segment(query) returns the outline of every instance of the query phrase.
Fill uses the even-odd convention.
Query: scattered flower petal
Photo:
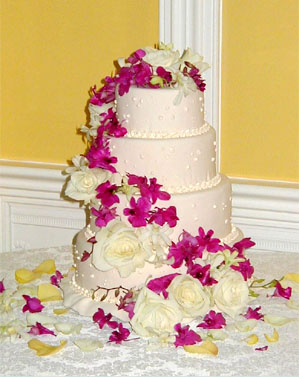
[[[218,354],[218,347],[211,341],[207,339],[200,345],[188,345],[184,346],[184,350],[190,353],[200,354],[202,355],[217,356]]]
[[[255,345],[258,341],[259,340],[257,335],[255,334],[253,334],[247,337],[248,338],[242,339],[249,345]]]
[[[299,273],[286,273],[288,274],[284,275],[284,279],[287,280],[293,281],[294,282],[299,283]]]
[[[234,324],[235,327],[238,331],[243,332],[247,332],[252,330],[256,327],[257,323],[257,320],[253,319],[247,319],[249,320],[240,321],[236,321]]]
[[[22,311],[24,312],[29,311],[30,313],[34,313],[41,312],[44,307],[41,303],[39,299],[34,297],[31,297],[27,295],[23,295],[24,300],[25,298],[26,303],[23,307]]]
[[[263,320],[264,316],[263,314],[259,313],[259,311],[261,308],[261,306],[258,307],[254,309],[253,310],[250,306],[248,309],[245,315],[243,315],[245,318],[250,319]]]
[[[222,314],[223,313],[217,313],[213,310],[211,310],[204,318],[204,322],[198,325],[197,326],[197,327],[201,327],[207,329],[220,329],[226,325],[226,321]]]
[[[96,339],[84,338],[80,338],[82,339],[77,339],[74,341],[73,342],[81,351],[86,352],[91,352],[99,348],[104,348],[103,343]]]
[[[207,334],[208,336],[209,337],[213,339],[213,340],[217,340],[222,341],[226,339],[227,339],[228,335],[223,329],[210,329]]]
[[[292,293],[292,289],[291,287],[283,288],[279,282],[278,281],[275,287],[275,290],[273,294],[274,297],[282,297],[286,299],[288,299],[290,298]]]
[[[33,271],[26,269],[19,269],[15,271],[15,280],[20,284],[25,284],[40,278],[41,274],[37,273],[34,273]]]
[[[28,326],[29,325],[35,325],[37,321],[43,325],[52,325],[58,322],[58,321],[55,317],[51,317],[44,314],[38,313],[28,313],[26,318]]]
[[[42,325],[41,323],[37,322],[36,325],[31,326],[31,328],[29,332],[28,333],[32,335],[51,335],[56,336],[56,334],[51,330],[50,330]]]
[[[280,316],[272,315],[265,315],[264,317],[264,321],[269,324],[273,326],[282,326],[286,324],[295,320],[297,319],[293,318],[289,318]]]
[[[295,301],[291,299],[286,302],[286,306],[291,309],[299,310],[299,302],[297,301]]]
[[[42,302],[53,301],[57,301],[62,300],[62,296],[60,292],[57,288],[57,287],[49,283],[43,283],[45,284],[40,284],[38,287],[38,297]]]
[[[80,332],[82,328],[82,324],[76,324],[60,322],[61,323],[55,323],[54,326],[56,330],[64,334],[65,335],[73,334],[76,335],[80,334]]]
[[[270,336],[266,334],[264,334],[264,335],[268,342],[273,343],[278,341],[279,339],[279,335],[276,329],[274,328],[273,334],[274,335]]]
[[[53,346],[42,342],[36,339],[31,339],[28,343],[29,348],[35,351],[37,356],[49,356],[53,355],[57,353],[63,349],[67,343],[68,342],[64,340],[60,341],[60,345],[58,346]]]
[[[57,308],[55,309],[54,307],[53,312],[54,314],[59,315],[63,315],[69,312],[69,309],[61,308]]]
[[[0,294],[4,292],[5,290],[4,283],[3,282],[3,278],[0,282]]]
[[[32,271],[35,273],[46,274],[51,274],[55,273],[56,269],[55,262],[53,259],[49,259],[44,261]]]
[[[264,351],[268,350],[268,346],[264,346],[264,347],[255,348],[256,351]]]

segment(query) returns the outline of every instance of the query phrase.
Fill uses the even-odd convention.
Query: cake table
[[[224,341],[216,342],[220,353],[215,357],[203,357],[185,352],[182,348],[167,347],[149,351],[146,340],[127,341],[120,345],[106,342],[109,338],[110,330],[99,330],[98,326],[89,318],[81,316],[70,310],[66,315],[61,316],[61,321],[82,324],[81,337],[88,337],[97,338],[104,343],[104,348],[88,353],[84,353],[71,342],[78,336],[66,336],[61,334],[56,337],[45,335],[38,338],[43,341],[58,344],[61,339],[67,339],[67,346],[59,353],[50,357],[37,357],[34,351],[28,348],[26,341],[21,340],[14,344],[6,341],[0,345],[0,376],[163,376],[298,376],[299,365],[298,360],[299,328],[299,321],[296,320],[278,328],[280,338],[278,342],[269,344],[264,337],[264,330],[254,330],[264,344],[270,345],[267,351],[256,351],[254,347],[242,341],[248,334],[234,332]],[[47,259],[54,259],[58,270],[63,273],[67,271],[72,263],[72,255],[70,246],[45,249],[20,251],[0,253],[0,281],[4,278],[5,288],[14,288],[16,284],[14,277],[14,271],[19,268],[33,269],[40,263]],[[264,278],[268,281],[274,278],[280,278],[288,272],[299,272],[299,259],[297,253],[289,253],[249,251],[248,255],[255,267],[255,276]],[[265,297],[270,292],[266,292],[255,300],[255,304],[261,305],[263,312],[298,319],[298,310],[287,308],[285,299]],[[20,318],[26,316],[19,310]]]

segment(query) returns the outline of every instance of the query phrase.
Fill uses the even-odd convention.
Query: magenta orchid
[[[210,286],[217,283],[217,280],[216,280],[210,276],[210,265],[202,266],[198,264],[194,264],[193,262],[189,263],[187,273],[189,274],[200,281],[203,286]]]
[[[123,340],[125,342],[130,334],[130,331],[126,328],[124,328],[122,323],[119,323],[118,327],[118,331],[113,331],[110,337],[109,338],[109,342],[114,342],[117,344],[121,344]]]
[[[96,217],[95,224],[99,227],[106,227],[109,222],[116,218],[117,214],[116,211],[116,207],[112,208],[108,208],[108,207],[103,206],[98,209],[97,211],[95,208],[91,208],[91,213]]]
[[[39,299],[34,297],[32,299],[31,297],[27,295],[23,295],[24,300],[25,298],[26,303],[23,307],[22,311],[24,312],[28,311],[31,313],[35,313],[40,312],[42,311],[44,307],[41,303]]]
[[[86,261],[90,257],[91,253],[89,253],[85,250],[83,253],[83,254],[80,260],[82,262]]]
[[[273,294],[273,297],[280,297],[284,298],[288,300],[290,299],[292,293],[292,289],[291,287],[283,288],[279,282],[277,282],[275,286],[275,290]]]
[[[157,179],[155,178],[150,178],[149,183],[150,184],[146,184],[140,185],[140,191],[142,196],[145,197],[149,198],[151,200],[152,204],[155,204],[158,199],[163,200],[168,200],[171,198],[170,194],[164,191],[160,191],[161,185],[157,183]]]
[[[103,309],[99,308],[98,307],[98,311],[93,315],[93,321],[98,324],[99,328],[101,329],[107,324],[110,328],[114,329],[117,328],[118,324],[116,321],[111,321],[112,315],[111,313],[108,313],[106,316]]]
[[[177,222],[179,219],[176,212],[176,207],[172,206],[171,206],[166,209],[164,208],[157,208],[156,206],[155,211],[151,211],[151,216],[149,219],[149,223],[155,222],[157,224],[161,226],[163,226],[166,222],[171,228],[176,226]]]
[[[202,227],[199,227],[198,232],[198,236],[196,236],[196,238],[200,247],[202,251],[205,249],[209,252],[214,253],[223,250],[224,246],[220,245],[220,239],[216,238],[211,238],[214,233],[214,231],[213,230],[209,230],[206,234]]]
[[[123,212],[125,216],[128,216],[128,219],[130,223],[131,223],[133,227],[141,227],[146,225],[146,219],[149,215],[149,211],[151,207],[151,202],[146,198],[141,197],[136,201],[134,197],[132,197],[130,201],[130,208],[125,208]]]
[[[108,76],[105,78],[106,84],[98,91],[96,91],[96,87],[95,85],[92,89],[93,95],[90,101],[90,103],[95,104],[93,105],[101,106],[101,105],[113,102],[115,99],[115,94],[117,82],[116,83],[116,78],[113,78]]]
[[[4,280],[3,278],[0,282],[0,294],[4,292],[5,290],[4,284],[3,281]]]
[[[59,284],[63,278],[63,276],[60,271],[56,270],[55,275],[52,275],[50,278],[51,284],[56,286],[59,287],[60,287],[60,284]]]
[[[56,334],[51,330],[43,326],[41,323],[37,322],[36,321],[36,325],[32,325],[30,331],[28,332],[29,334],[37,336],[38,335],[51,335],[56,336]]]
[[[204,318],[204,322],[203,322],[196,326],[199,327],[206,329],[220,329],[226,326],[226,321],[222,314],[223,313],[217,313],[213,310],[212,310],[207,314],[206,314]]]
[[[175,273],[167,275],[157,278],[153,279],[148,282],[147,287],[148,288],[157,294],[160,295],[161,292],[166,300],[168,296],[167,288],[171,283],[174,278],[181,274]]]
[[[178,334],[174,343],[176,347],[188,345],[193,345],[197,343],[202,341],[201,337],[194,331],[189,329],[189,324],[184,327],[182,327],[180,323],[179,323],[174,326],[175,330]]]
[[[116,113],[111,107],[106,113],[102,113],[101,116],[103,116],[103,119],[101,123],[101,127],[103,127],[103,130],[107,132],[109,136],[112,136],[118,138],[125,136],[127,132],[127,129],[120,124],[117,118]]]
[[[117,189],[117,187],[115,184],[111,184],[109,180],[97,186],[96,190],[98,193],[96,196],[96,198],[100,199],[103,206],[107,207],[111,207],[114,203],[119,203],[119,198],[115,193]]]
[[[237,263],[239,264],[237,265],[231,265],[230,267],[234,270],[239,271],[242,275],[245,281],[246,281],[251,278],[254,272],[254,268],[253,267],[250,263],[250,261],[251,260],[247,259],[245,261]]]
[[[258,308],[253,309],[250,307],[248,307],[246,314],[242,315],[247,319],[250,319],[263,320],[264,316],[264,315],[259,312],[261,308],[261,306],[257,307]]]
[[[130,320],[131,319],[132,319],[134,315],[134,310],[135,304],[136,302],[132,300],[133,296],[133,295],[132,291],[128,291],[125,295],[126,296],[120,297],[120,298],[118,306],[118,310],[123,310],[127,312]]]
[[[111,165],[117,163],[117,157],[113,156],[111,156],[110,150],[108,146],[101,146],[92,145],[89,150],[85,156],[88,159],[89,163],[89,168],[96,168],[98,167],[109,171],[116,174],[116,170],[115,167]]]

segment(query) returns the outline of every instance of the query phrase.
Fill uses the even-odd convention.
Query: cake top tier
[[[93,95],[89,103],[98,106],[107,105],[113,103],[117,95],[122,96],[130,91],[131,87],[158,89],[173,88],[178,90],[173,101],[174,105],[179,104],[184,97],[193,92],[205,90],[205,83],[201,76],[202,72],[209,67],[207,63],[203,62],[203,57],[193,51],[188,47],[181,56],[178,50],[173,50],[173,44],[166,45],[161,43],[158,48],[147,47],[136,50],[128,59],[118,58],[119,69],[114,76],[107,76],[105,79],[105,84],[98,92],[94,86],[93,90]]]

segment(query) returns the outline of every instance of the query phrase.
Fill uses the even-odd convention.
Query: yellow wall
[[[299,90],[298,79],[298,0],[223,0],[223,44],[222,67],[222,108],[221,141],[221,170],[231,176],[276,180],[295,181],[299,179],[299,145],[298,94]]]
[[[122,56],[126,57],[139,47],[157,44],[159,28],[158,0],[5,0],[1,0],[1,91],[0,158],[5,159],[59,163],[65,164],[70,157],[84,151],[84,146],[80,137],[76,132],[77,128],[86,122],[84,108],[89,97],[88,91],[95,83],[99,86],[102,79],[114,71],[113,60]]]

